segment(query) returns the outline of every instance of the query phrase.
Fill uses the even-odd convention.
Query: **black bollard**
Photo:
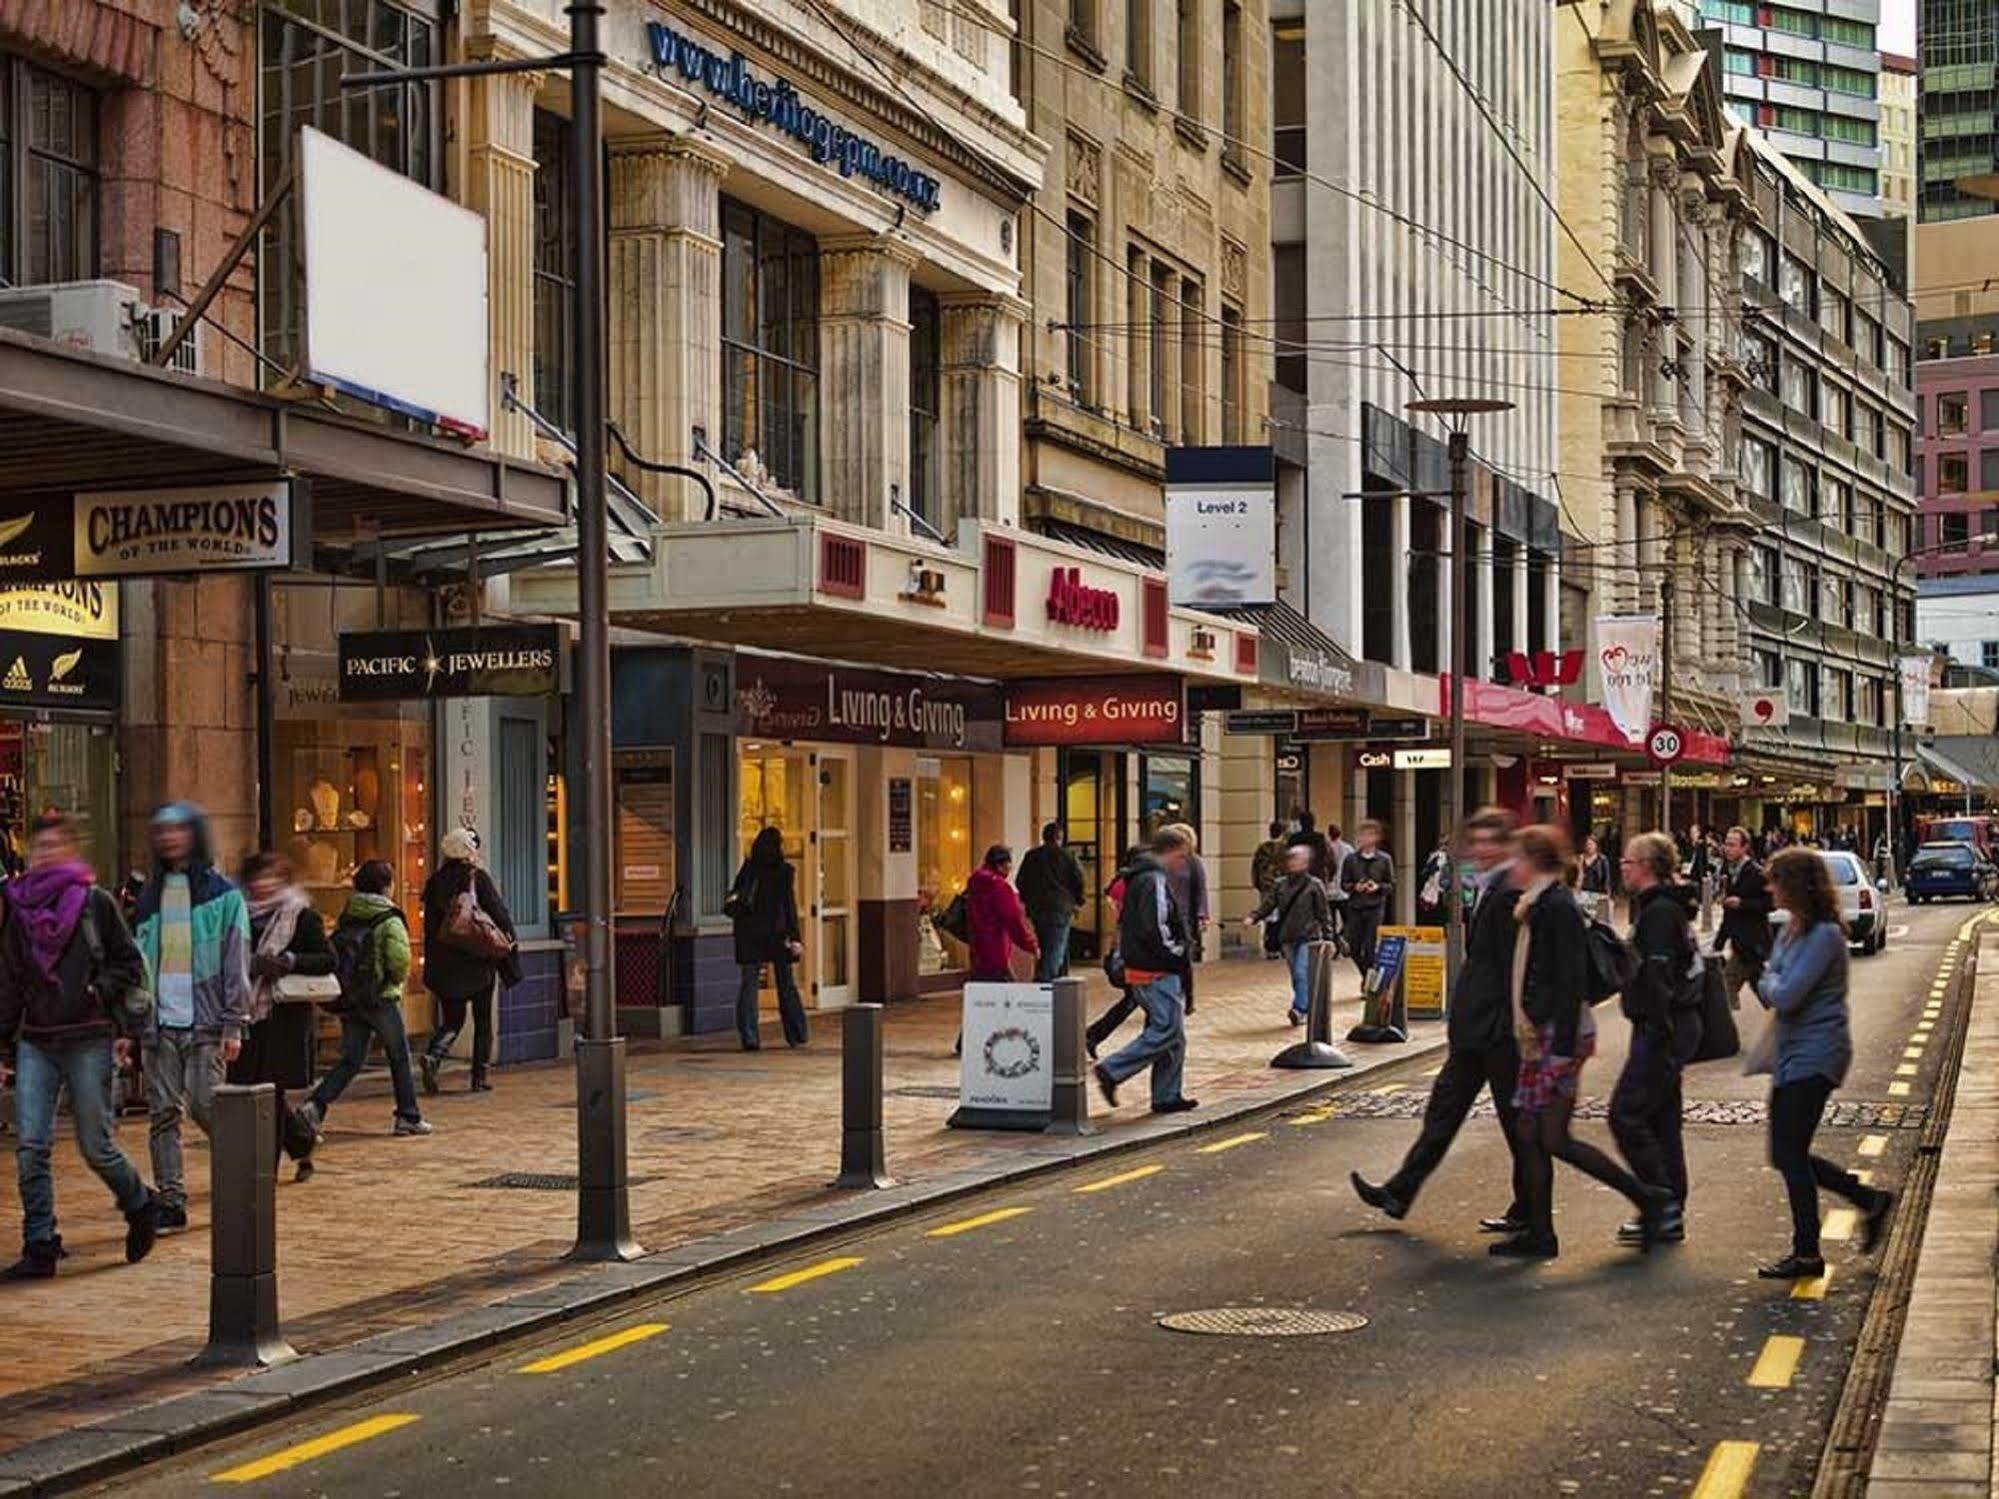
[[[1353,1063],[1331,1043],[1331,1001],[1336,947],[1331,941],[1310,943],[1309,984],[1311,994],[1305,1038],[1285,1048],[1271,1062],[1272,1067],[1290,1069],[1334,1069],[1350,1067]]]
[[[1071,1136],[1093,1135],[1097,1132],[1089,1119],[1089,1079],[1086,1041],[1087,1019],[1087,985],[1081,978],[1067,977],[1053,982],[1053,1047],[1050,1121],[1045,1128],[1046,1133]]]
[[[211,1125],[211,1280],[209,1341],[193,1363],[207,1367],[258,1368],[285,1362],[297,1356],[280,1333],[276,1271],[276,1162],[271,1145],[276,1133],[276,1092],[271,1084],[248,1086],[223,1085],[214,1091]]]
[[[835,1187],[852,1189],[884,1188],[894,1185],[885,1168],[884,1099],[884,1010],[878,1002],[849,1006],[842,1015],[842,1112],[841,1167]]]

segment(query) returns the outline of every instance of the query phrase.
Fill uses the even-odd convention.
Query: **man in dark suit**
[[[1732,1007],[1739,1008],[1739,991],[1745,983],[1754,989],[1772,948],[1773,938],[1770,916],[1774,905],[1762,868],[1753,857],[1750,835],[1739,825],[1728,830],[1723,847],[1722,895],[1723,914],[1715,943],[1716,953],[1727,952],[1722,979]]]

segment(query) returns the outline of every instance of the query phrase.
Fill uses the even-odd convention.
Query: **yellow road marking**
[[[1030,1207],[1018,1206],[999,1209],[941,1226],[928,1231],[925,1237],[936,1238],[948,1238],[992,1224],[1009,1220],[1033,1211]]]
[[[1907,1097],[1912,1093],[1909,1083],[1897,1081],[1890,1084],[1887,1091],[1891,1097]]]
[[[1691,1491],[1692,1499],[1737,1499],[1746,1489],[1750,1475],[1760,1450],[1760,1443],[1744,1441],[1724,1441],[1717,1444],[1702,1473]]]
[[[1843,1242],[1851,1239],[1858,1220],[1858,1213],[1852,1208],[1837,1208],[1826,1214],[1821,1229],[1822,1238],[1836,1242]]]
[[[1244,1134],[1198,1147],[1199,1153],[1221,1153],[1266,1138],[1267,1132],[1258,1131]]]
[[[1913,1063],[1903,1062],[1896,1067],[1895,1073],[1896,1077],[1913,1077],[1918,1075],[1920,1069]]]
[[[1863,1185],[1872,1185],[1874,1173],[1870,1168],[1853,1171],[1854,1178]]]
[[[1790,1295],[1791,1299],[1815,1301],[1825,1299],[1834,1272],[1829,1265],[1823,1275],[1794,1281]]]
[[[1804,1339],[1796,1336],[1774,1335],[1768,1338],[1746,1382],[1751,1388],[1784,1389],[1791,1385],[1805,1346]]]
[[[213,1475],[213,1482],[248,1483],[301,1465],[416,1422],[420,1418],[414,1414],[386,1414],[361,1421],[257,1460]]]
[[[1328,1121],[1332,1116],[1330,1110],[1303,1115],[1293,1118],[1288,1122],[1295,1127],[1302,1127]]]
[[[1913,1044],[1905,1048],[1903,1056],[1906,1061],[1917,1061],[1924,1055],[1925,1047]]]
[[[668,1323],[648,1323],[633,1326],[599,1339],[556,1353],[522,1366],[517,1372],[525,1374],[541,1374],[552,1373],[655,1336],[668,1330]]]
[[[778,1293],[802,1284],[855,1267],[863,1262],[862,1257],[838,1257],[765,1281],[749,1288],[751,1293]]]
[[[1887,1142],[1887,1136],[1879,1134],[1872,1134],[1863,1138],[1858,1147],[1858,1153],[1864,1157],[1878,1157],[1884,1152]]]
[[[1091,1193],[1106,1190],[1154,1175],[1164,1169],[1162,1165],[1152,1164],[1079,1186],[1074,1190],[1080,1193]]]

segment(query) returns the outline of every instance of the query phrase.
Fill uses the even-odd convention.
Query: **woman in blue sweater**
[[[1847,1199],[1864,1211],[1863,1252],[1871,1252],[1879,1244],[1894,1194],[1864,1186],[1853,1174],[1810,1152],[1812,1141],[1830,1094],[1843,1081],[1852,1059],[1848,1006],[1848,939],[1826,864],[1815,852],[1797,847],[1776,855],[1767,873],[1776,901],[1789,917],[1759,981],[1758,992],[1776,1027],[1769,1119],[1771,1161],[1784,1178],[1793,1220],[1792,1253],[1759,1269],[1759,1275],[1773,1280],[1822,1276],[1818,1191],[1821,1187]]]

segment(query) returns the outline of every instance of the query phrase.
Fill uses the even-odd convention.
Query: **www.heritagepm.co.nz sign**
[[[876,140],[853,133],[804,101],[790,83],[782,79],[773,82],[758,78],[740,52],[725,56],[659,21],[646,25],[651,62],[663,74],[674,74],[731,103],[747,120],[766,122],[804,144],[816,162],[836,168],[843,177],[861,176],[929,213],[939,207],[940,181],[886,151]]]

